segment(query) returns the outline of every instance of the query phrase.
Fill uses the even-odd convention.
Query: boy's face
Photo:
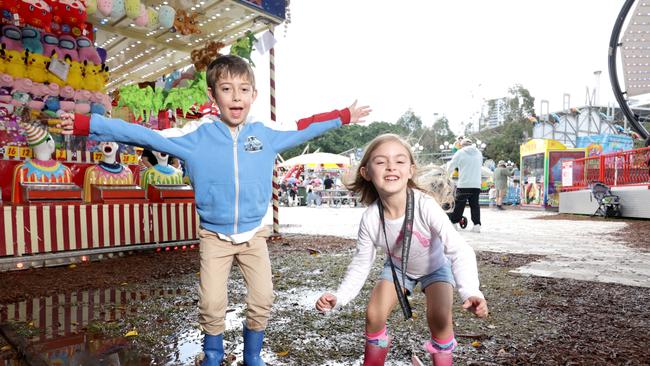
[[[217,104],[221,116],[221,120],[233,130],[238,126],[246,121],[252,103],[256,100],[257,92],[246,77],[238,76],[234,76],[230,74],[226,74],[221,76],[217,81],[215,91],[209,90],[210,99]]]

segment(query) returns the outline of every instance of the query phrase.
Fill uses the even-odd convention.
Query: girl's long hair
[[[356,194],[361,194],[361,202],[367,206],[371,204],[380,197],[373,183],[363,178],[360,172],[362,167],[367,167],[370,158],[373,152],[381,145],[387,142],[396,142],[402,145],[408,153],[409,159],[414,171],[413,178],[409,179],[407,183],[407,187],[419,190],[433,197],[443,207],[453,205],[453,189],[446,173],[440,168],[439,174],[435,174],[429,177],[429,173],[423,184],[418,184],[417,179],[419,172],[410,144],[396,134],[382,134],[370,141],[366,147],[363,156],[356,169],[356,173],[351,181],[345,184],[348,189]],[[429,169],[427,173],[432,172]]]

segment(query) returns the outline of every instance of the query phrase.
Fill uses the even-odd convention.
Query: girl
[[[457,343],[453,335],[452,314],[453,286],[457,286],[464,307],[480,318],[488,315],[487,304],[480,290],[475,255],[473,250],[454,229],[446,214],[435,200],[416,185],[413,179],[415,172],[415,163],[410,146],[397,135],[387,134],[376,137],[369,145],[361,161],[354,181],[349,188],[353,191],[361,194],[361,199],[368,207],[361,219],[356,252],[343,281],[335,294],[325,292],[316,303],[317,310],[324,311],[347,304],[358,294],[368,275],[375,258],[377,247],[387,251],[387,259],[380,279],[372,291],[366,313],[366,341],[363,365],[383,365],[390,346],[390,340],[385,323],[398,301],[397,293],[393,283],[394,272],[406,294],[412,293],[417,282],[425,293],[427,306],[426,316],[432,338],[424,344],[426,349],[432,356],[433,365],[452,365],[452,352]],[[409,237],[413,238],[410,250],[402,251],[409,247]],[[391,270],[391,258],[396,271]]]

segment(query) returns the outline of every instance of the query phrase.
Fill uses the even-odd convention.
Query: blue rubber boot
[[[205,356],[200,366],[220,366],[224,356],[223,337],[223,333],[218,335],[210,335],[206,334],[204,335],[203,350]]]
[[[261,350],[264,336],[264,331],[254,331],[247,328],[245,322],[243,325],[244,347],[244,366],[266,366],[260,355]]]

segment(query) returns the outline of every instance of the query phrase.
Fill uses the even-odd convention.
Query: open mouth
[[[233,118],[237,119],[241,117],[243,112],[243,108],[239,107],[233,107],[229,109]]]
[[[103,148],[103,152],[106,154],[110,154],[113,151],[112,147],[108,146],[106,146]]]
[[[400,179],[398,176],[396,176],[390,175],[392,176],[388,176],[384,177],[384,180],[392,182],[392,181],[396,181]]]
[[[165,158],[168,156],[166,153],[162,153],[161,152],[160,157],[164,159]]]

